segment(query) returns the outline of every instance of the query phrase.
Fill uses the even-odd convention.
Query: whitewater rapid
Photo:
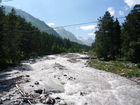
[[[42,89],[48,92],[52,98],[54,98],[58,97],[61,99],[61,103],[57,103],[54,105],[140,105],[140,86],[138,85],[134,82],[128,79],[115,74],[92,68],[88,66],[87,61],[87,60],[82,59],[78,59],[81,57],[85,57],[88,55],[84,55],[75,53],[76,54],[68,54],[52,55],[43,57],[35,60],[35,62],[23,62],[23,65],[26,65],[24,70],[17,74],[15,75],[29,75],[29,81],[25,83],[20,84],[20,86],[25,92],[30,93],[34,93],[34,90],[38,89]],[[39,83],[39,85],[34,85],[35,81]],[[42,105],[40,102],[38,105]],[[30,70],[25,70],[28,69]]]

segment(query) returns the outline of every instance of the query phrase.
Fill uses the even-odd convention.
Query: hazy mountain
[[[54,29],[45,24],[46,23],[34,17],[26,12],[19,9],[16,9],[14,8],[16,12],[16,14],[21,16],[21,17],[26,19],[27,22],[31,22],[32,25],[38,27],[41,31],[48,32],[50,34],[52,34],[56,36],[60,36],[59,35],[55,30],[54,32]],[[10,12],[13,7],[8,6],[4,6],[5,8],[5,12],[8,13]]]
[[[87,38],[83,38],[79,37],[81,38],[77,38],[84,43],[86,45],[91,46],[94,41],[93,38],[90,37],[86,39]]]
[[[19,9],[16,9],[14,8],[16,12],[17,15],[21,16],[21,17],[26,19],[27,22],[31,22],[32,25],[38,27],[38,29],[39,29],[44,32],[48,32],[49,34],[53,34],[53,35],[62,37],[63,39],[65,38],[70,40],[71,41],[76,42],[80,44],[92,45],[91,44],[91,39],[89,42],[84,40],[78,40],[73,33],[72,33],[68,31],[63,28],[60,28],[54,29],[50,27],[44,22],[36,18],[24,11]],[[5,12],[8,13],[10,12],[13,7],[8,6],[4,6],[5,8]]]
[[[83,44],[81,41],[76,38],[74,34],[68,31],[61,27],[54,30],[64,39],[65,38],[71,40],[69,41],[77,42],[78,43]]]

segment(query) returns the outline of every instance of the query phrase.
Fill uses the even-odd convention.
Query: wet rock
[[[17,74],[19,74],[19,72],[14,73]]]
[[[67,105],[67,103],[65,101],[61,100],[59,104],[60,105]]]
[[[84,105],[88,105],[88,103],[84,103]]]
[[[28,103],[28,99],[29,98],[25,97],[23,98],[23,102]]]
[[[65,85],[65,82],[61,82],[62,85]]]
[[[28,79],[25,80],[26,83],[31,81]]]
[[[21,102],[17,100],[12,102],[13,104],[11,105],[20,105]]]
[[[39,82],[37,81],[36,80],[35,85],[39,85]]]
[[[75,80],[77,78],[71,77],[69,77],[68,80]]]
[[[0,104],[3,104],[3,102],[1,98],[0,99]]]
[[[39,90],[34,90],[35,93],[42,94],[43,92],[43,90],[41,89],[37,89]]]
[[[48,96],[49,95],[43,94],[41,94],[39,98],[41,103],[45,103]]]
[[[4,101],[10,100],[10,97],[2,97],[1,100]]]
[[[86,95],[86,93],[84,92],[80,92],[81,97],[82,96]]]
[[[26,75],[26,77],[30,77],[30,75]]]
[[[47,97],[46,101],[45,99],[43,103],[44,104],[49,104],[54,105],[55,103],[55,99],[51,98],[52,97]]]
[[[66,60],[72,63],[76,63],[80,61],[74,58],[70,58],[72,59]]]
[[[58,63],[55,63],[53,67],[56,68],[58,68],[60,70],[66,69],[66,68]]]
[[[67,76],[65,73],[64,76]]]
[[[30,87],[34,87],[34,85],[30,85]]]
[[[54,98],[57,100],[58,100],[62,99],[59,97]]]

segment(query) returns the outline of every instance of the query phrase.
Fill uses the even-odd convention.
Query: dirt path
[[[21,102],[21,96],[18,91],[15,87],[15,84],[19,84],[20,88],[27,93],[36,97],[40,97],[35,99],[33,103],[37,105],[43,105],[43,101],[40,101],[43,94],[48,94],[51,99],[54,99],[55,102],[50,104],[59,105],[140,105],[140,86],[133,82],[123,77],[110,73],[107,72],[94,69],[87,66],[87,60],[81,59],[75,59],[81,57],[85,57],[85,55],[75,54],[67,54],[63,55],[52,55],[22,63],[23,65],[22,67],[18,67],[13,70],[6,73],[0,74],[0,79],[1,81],[7,79],[12,81],[9,83],[13,83],[9,86],[9,88],[4,90],[4,85],[0,85],[0,92],[3,104],[4,105],[15,105],[15,103],[24,105],[28,105],[26,104]],[[37,94],[36,90],[41,90],[45,93],[41,94]],[[48,97],[47,100],[45,99],[47,101],[48,101]],[[7,82],[6,81],[5,86]]]

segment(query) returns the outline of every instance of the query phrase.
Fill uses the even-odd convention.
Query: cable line
[[[57,27],[54,27],[52,28],[51,26],[50,28],[44,30],[31,30],[31,31],[26,30],[26,31],[20,31],[20,29],[19,30],[14,30],[16,32],[19,31],[23,33],[25,32],[26,33],[27,32],[28,33],[28,32],[38,32],[41,31],[41,32],[46,32],[50,30],[53,30],[54,29],[54,30],[62,27],[62,28],[65,28],[65,27],[79,26],[79,25],[84,25],[84,24],[92,24],[92,23],[98,23],[98,21],[90,21],[91,22],[77,23],[77,24],[69,24],[69,25],[64,25],[64,26],[57,26]],[[116,19],[122,19],[126,17],[120,17]],[[3,32],[6,33],[6,32]],[[6,27],[5,27],[6,28]],[[6,31],[6,30],[5,31]]]
[[[56,29],[60,27],[68,27],[81,25],[94,23],[98,23],[98,21],[92,21],[83,23],[72,24],[61,26],[54,27],[54,29]],[[126,18],[124,17],[118,17],[120,18],[116,18],[119,19]]]

